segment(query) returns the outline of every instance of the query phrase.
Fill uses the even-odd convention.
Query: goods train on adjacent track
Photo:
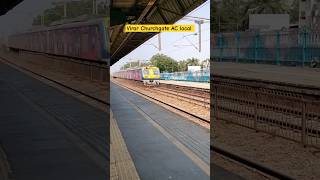
[[[112,74],[114,75],[111,75],[115,78],[119,78],[133,80],[140,81],[144,83],[146,86],[146,84],[150,84],[159,85],[160,83],[160,72],[158,67],[150,66],[145,66],[147,67],[132,68],[124,70],[119,71]]]
[[[42,28],[38,30],[33,30],[28,32],[16,34],[9,36],[8,41],[8,47],[13,50],[21,50],[44,53],[52,55],[64,56],[69,57],[82,59],[86,60],[103,61],[109,63],[108,59],[109,57],[109,40],[107,28],[107,19],[103,18],[98,19],[90,20],[83,22],[74,22],[66,24],[59,25]]]

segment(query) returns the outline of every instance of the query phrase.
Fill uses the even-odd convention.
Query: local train
[[[67,56],[67,57],[78,58],[87,60],[104,61],[109,63],[109,40],[107,26],[107,19],[103,18],[98,19],[90,20],[82,22],[75,22],[43,28],[22,33],[15,34],[8,37],[8,48],[15,50],[23,50],[44,53],[52,55]]]
[[[159,85],[160,83],[160,72],[158,67],[152,66],[145,66],[147,67],[132,68],[128,68],[130,69],[123,70],[113,73],[113,77],[115,78],[119,78],[133,80],[140,81],[144,83],[144,85],[151,84],[155,85]]]

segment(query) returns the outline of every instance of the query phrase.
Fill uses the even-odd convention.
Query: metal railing
[[[312,146],[320,148],[320,88],[294,85],[293,84],[237,78],[213,75],[211,97],[211,105],[213,109],[213,118],[216,120],[223,120],[260,131],[268,133],[302,143],[304,145]]]
[[[301,66],[308,65],[313,61],[319,61],[320,55],[320,34],[319,30],[294,29],[283,31],[253,32],[242,32],[222,33],[212,34],[213,38],[211,50],[211,58],[219,62],[223,61],[255,63],[287,65]]]

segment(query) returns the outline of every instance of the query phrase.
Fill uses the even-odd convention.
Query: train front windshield
[[[154,75],[160,75],[159,69],[154,69],[153,72],[154,70]]]
[[[149,75],[149,71],[150,70],[146,69],[144,70],[143,71],[144,76],[145,75]]]

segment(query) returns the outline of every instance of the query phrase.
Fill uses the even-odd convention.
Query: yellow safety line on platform
[[[210,166],[206,163],[188,148],[184,145],[178,140],[169,133],[162,127],[153,120],[143,111],[138,107],[122,95],[121,95],[123,98],[124,99],[131,105],[147,120],[156,128],[165,136],[179,149],[190,159],[201,169],[209,176],[210,176]],[[128,90],[132,92],[129,88]]]
[[[128,151],[120,130],[118,127],[116,120],[114,119],[112,111],[110,111],[110,142],[111,140],[110,146],[111,150],[110,151],[110,179],[113,180],[138,180],[140,179],[135,167],[134,163]]]

